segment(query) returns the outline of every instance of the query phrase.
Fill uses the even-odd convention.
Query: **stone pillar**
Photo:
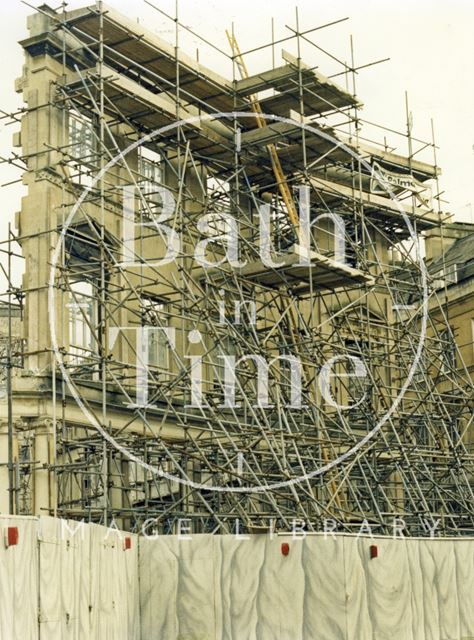
[[[9,512],[9,498],[8,467],[8,423],[3,419],[0,424],[0,513],[4,514]]]
[[[54,480],[54,471],[48,467],[54,464],[54,442],[53,425],[51,420],[43,420],[35,424],[35,433],[34,456],[36,464],[34,478],[33,515],[47,515],[53,512],[55,506],[56,496],[56,492]]]

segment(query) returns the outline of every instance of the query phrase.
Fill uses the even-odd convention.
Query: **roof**
[[[432,262],[428,269],[431,274],[435,274],[440,272],[444,268],[452,270],[456,269],[456,282],[458,282],[474,277],[474,232],[462,238],[458,239],[449,247],[445,253]]]

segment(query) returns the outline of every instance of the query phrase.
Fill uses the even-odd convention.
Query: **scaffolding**
[[[27,64],[16,89],[23,91],[25,107],[3,118],[21,122],[21,151],[4,160],[19,167],[28,188],[17,228],[0,247],[5,256],[21,255],[26,261],[21,291],[9,285],[6,295],[24,304],[22,353],[3,352],[12,404],[8,411],[10,512],[47,512],[55,515],[166,533],[176,531],[184,518],[193,532],[290,530],[300,520],[308,530],[322,530],[331,519],[339,530],[355,532],[367,522],[375,533],[391,533],[395,518],[404,520],[409,535],[428,535],[435,520],[440,534],[473,534],[472,381],[450,330],[447,280],[440,286],[425,271],[419,245],[425,232],[443,225],[435,142],[414,138],[407,106],[407,133],[398,134],[363,120],[356,91],[357,65],[339,62],[346,89],[300,58],[303,41],[339,63],[313,40],[316,31],[338,23],[301,30],[298,17],[289,37],[240,53],[234,31],[229,54],[205,40],[233,71],[231,81],[202,66],[180,50],[180,15],[164,16],[176,26],[173,46],[101,3],[73,11],[40,7],[30,21],[30,36],[22,42]],[[274,49],[283,42],[297,53],[282,52],[283,64],[249,76],[243,61],[252,53]],[[298,212],[310,215],[309,237],[303,238]],[[408,144],[405,155],[386,143],[389,135]],[[433,162],[419,161],[419,154],[432,150]],[[338,244],[343,229],[343,260]]]

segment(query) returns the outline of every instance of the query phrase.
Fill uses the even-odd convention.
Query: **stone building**
[[[184,517],[194,531],[266,530],[270,525],[287,530],[296,517],[315,530],[331,517],[343,531],[353,531],[367,518],[379,532],[387,532],[395,517],[404,517],[411,533],[423,533],[425,518],[441,518],[444,533],[472,531],[472,460],[463,438],[453,436],[451,404],[455,404],[456,420],[469,429],[472,386],[453,359],[439,357],[434,366],[446,378],[442,390],[431,361],[419,363],[420,326],[428,322],[427,349],[438,353],[446,341],[442,299],[430,306],[405,304],[436,287],[421,261],[418,240],[427,233],[432,247],[437,233],[457,227],[431,205],[439,174],[438,166],[365,139],[359,99],[299,57],[283,51],[281,65],[249,74],[235,39],[229,36],[233,55],[223,54],[230,76],[218,75],[140,25],[102,4],[66,12],[43,6],[29,18],[23,75],[16,83],[26,106],[14,142],[27,166],[22,179],[27,188],[17,220],[19,242],[25,260],[22,368],[14,375],[12,422],[16,449],[27,440],[22,469],[10,489],[18,512],[50,514],[136,528],[150,521],[158,531],[171,532]],[[7,510],[8,492],[1,493],[0,510]],[[464,342],[455,352],[467,357]]]

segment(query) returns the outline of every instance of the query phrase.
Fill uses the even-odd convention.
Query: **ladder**
[[[280,194],[285,204],[289,219],[298,234],[299,226],[299,220],[296,208],[280,162],[275,144],[270,143],[266,145],[270,155],[273,170]],[[236,39],[235,35],[226,30],[226,35],[232,50],[234,59],[239,70],[240,74],[243,79],[248,78],[249,74]],[[342,509],[340,490],[337,486],[334,478],[333,469],[328,474],[328,487],[331,494],[330,506],[334,501],[339,508]],[[266,123],[260,103],[255,95],[251,95],[250,98],[252,111],[256,114],[256,120],[259,128],[265,127]],[[297,330],[298,324],[294,309],[290,304],[289,315],[290,320],[289,327],[295,345],[298,345]],[[320,426],[319,428],[323,438],[321,445],[321,452],[323,460],[326,466],[331,460],[331,456],[324,442],[329,440],[324,427]],[[303,373],[308,383],[311,379],[311,373],[303,363]]]
[[[299,226],[299,220],[295,204],[279,159],[277,149],[273,143],[266,145],[270,156],[273,171],[280,194],[286,207],[289,219],[296,230]],[[248,78],[249,74],[235,36],[226,29],[226,35],[232,50],[235,62],[243,79]],[[260,103],[255,95],[251,95],[250,99],[252,111],[256,114],[256,120],[259,128],[263,128],[267,125]]]

